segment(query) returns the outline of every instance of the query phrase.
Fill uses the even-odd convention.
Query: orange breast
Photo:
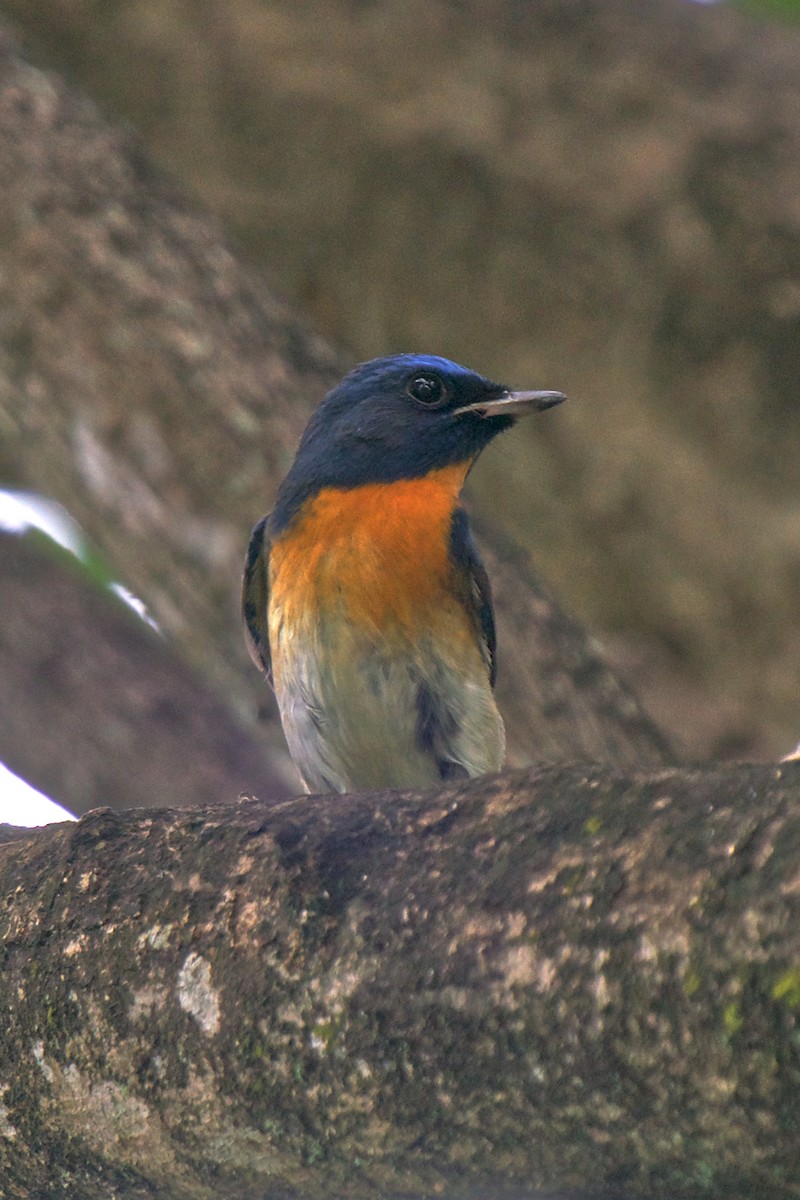
[[[270,555],[270,604],[294,630],[309,620],[341,610],[351,621],[382,634],[392,629],[412,635],[422,619],[435,624],[447,620],[451,636],[470,632],[466,614],[454,591],[449,549],[452,514],[470,463],[464,463],[438,470],[421,479],[367,485],[351,489],[324,489],[307,503],[298,520],[272,544]]]

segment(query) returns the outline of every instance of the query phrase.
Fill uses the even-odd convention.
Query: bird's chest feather
[[[451,554],[453,514],[466,468],[448,469],[422,480],[318,493],[284,535],[271,541],[269,571],[269,634],[274,685],[289,746],[310,789],[344,791],[355,787],[426,786],[461,770],[470,776],[500,767],[504,743],[502,722],[493,699],[483,644],[469,600],[470,582]]]
[[[340,636],[343,644],[360,637],[365,641],[413,640],[433,628],[448,624],[450,637],[468,633],[466,614],[459,599],[457,571],[450,552],[452,518],[467,464],[436,471],[421,479],[343,489],[324,489],[310,500],[288,530],[273,542],[270,554],[270,640],[280,656],[282,644],[299,638],[307,644]]]

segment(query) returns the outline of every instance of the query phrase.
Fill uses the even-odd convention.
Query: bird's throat
[[[452,569],[450,542],[453,515],[470,461],[435,470],[421,478],[342,489],[325,488],[309,499],[289,528],[273,542],[270,557],[271,608],[293,627],[306,622],[313,613],[320,618],[338,611],[364,626],[386,629],[387,625],[410,631],[418,624],[421,612],[436,612],[449,592],[448,583]]]

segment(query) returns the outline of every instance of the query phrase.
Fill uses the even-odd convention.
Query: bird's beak
[[[508,391],[495,398],[481,401],[456,410],[458,414],[474,412],[483,417],[489,417],[503,415],[517,415],[529,412],[540,412],[562,403],[567,398],[563,393],[555,391],[544,391],[512,392]]]

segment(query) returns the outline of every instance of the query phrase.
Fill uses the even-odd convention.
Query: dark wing
[[[466,511],[457,507],[453,516],[451,531],[451,553],[456,564],[462,571],[465,584],[465,600],[481,632],[485,648],[485,656],[490,675],[491,686],[496,686],[496,635],[491,588],[489,578],[481,560],[471,532]]]
[[[265,516],[253,529],[246,557],[242,588],[242,606],[245,640],[250,656],[257,667],[265,673],[271,682],[271,663],[268,634],[267,613],[269,594],[268,572],[270,543],[266,532],[269,516]]]

